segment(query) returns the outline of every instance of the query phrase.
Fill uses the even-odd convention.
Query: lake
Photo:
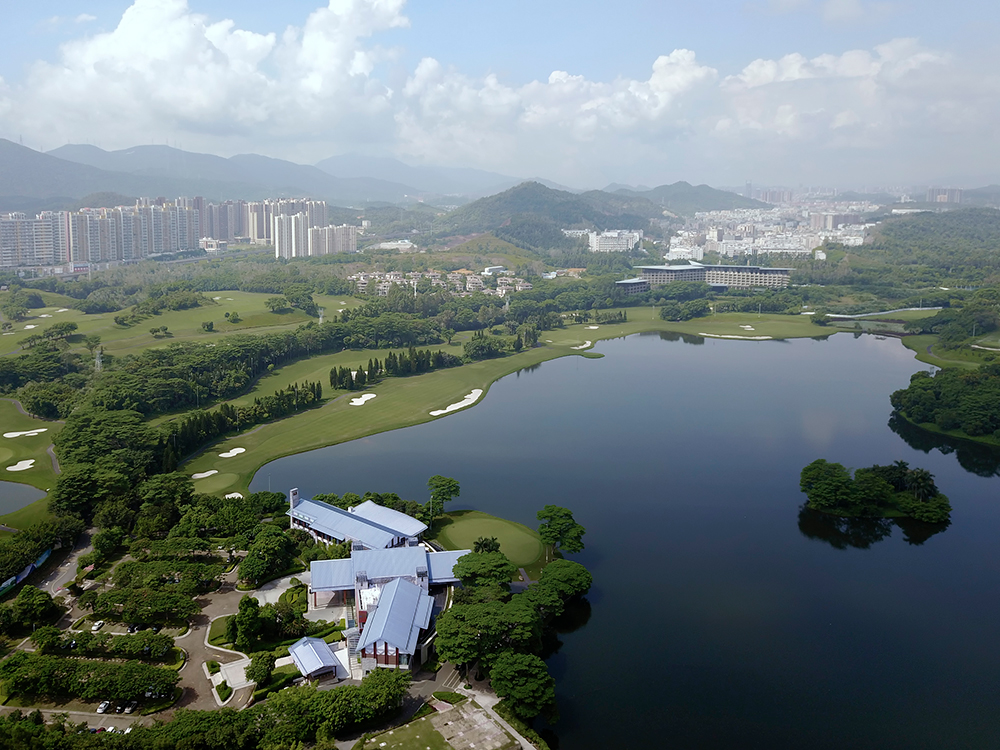
[[[561,748],[572,750],[609,747],[744,748],[986,748],[1000,743],[997,682],[1000,674],[1000,575],[997,458],[987,451],[943,454],[932,439],[904,438],[889,427],[889,395],[925,367],[897,341],[841,334],[826,340],[734,342],[653,333],[599,343],[603,359],[562,358],[499,380],[476,407],[430,423],[274,461],[257,472],[252,490],[299,487],[305,497],[321,492],[392,492],[424,502],[428,476],[442,474],[459,479],[463,493],[448,509],[475,508],[536,527],[535,512],[547,503],[568,506],[587,529],[586,550],[575,557],[595,575],[587,624],[561,636],[562,648],[547,660],[557,683],[561,719],[554,727]],[[800,512],[799,471],[818,457],[856,467],[902,460],[929,469],[953,504],[952,525],[940,534],[921,526],[871,523],[846,526],[826,517]]]

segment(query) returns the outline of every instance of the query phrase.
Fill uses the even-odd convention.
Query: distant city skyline
[[[1000,6],[981,0],[950,6],[922,0],[758,0],[691,3],[622,0],[613,7],[592,0],[480,4],[419,0],[293,0],[279,4],[234,3],[221,0],[56,0],[4,9],[9,36],[0,54],[0,136],[46,151],[68,143],[90,143],[110,151],[153,142],[221,156],[252,152],[308,164],[345,152],[397,158],[407,163],[480,168],[520,177],[542,177],[575,187],[600,188],[612,182],[656,186],[681,180],[718,185],[926,185],[971,187],[1000,182],[1000,150],[994,146],[994,126],[1000,117],[1000,79],[995,70]]]

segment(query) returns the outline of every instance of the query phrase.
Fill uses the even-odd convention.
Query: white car
[[[92,626],[91,631],[96,632],[100,630],[105,624],[106,621],[100,620],[95,622]]]
[[[106,713],[111,704],[109,700],[105,700],[99,705],[97,709],[97,713],[102,714]]]

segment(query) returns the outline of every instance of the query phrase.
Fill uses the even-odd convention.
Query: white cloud
[[[75,23],[84,23],[91,22],[97,20],[97,17],[93,15],[85,13],[81,13],[73,19]]]
[[[181,140],[186,148],[227,154],[251,151],[308,162],[350,150],[390,153],[417,161],[481,167],[581,184],[615,180],[716,179],[816,169],[809,179],[825,179],[822,170],[898,169],[919,144],[927,160],[943,162],[982,147],[1000,113],[1000,86],[987,65],[958,60],[911,39],[896,39],[875,47],[807,57],[799,52],[754,60],[732,75],[721,75],[689,50],[679,49],[654,59],[647,75],[598,81],[561,69],[538,80],[516,85],[495,74],[473,77],[427,56],[389,88],[383,71],[397,68],[397,50],[379,45],[386,31],[408,27],[403,0],[333,0],[282,32],[258,33],[190,11],[186,0],[135,0],[113,31],[82,36],[62,46],[58,62],[37,62],[21,85],[0,84],[0,135],[31,133],[44,143],[93,142],[110,149],[167,139]],[[839,4],[837,13],[869,12],[875,5]],[[806,1],[773,0],[771,7],[793,9]],[[1000,169],[1000,154],[979,159]]]

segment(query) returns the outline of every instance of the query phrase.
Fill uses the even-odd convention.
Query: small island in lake
[[[828,514],[846,517],[879,517],[883,518],[908,517],[927,523],[945,523],[949,521],[951,508],[948,498],[939,492],[931,472],[920,468],[911,469],[906,462],[899,461],[887,466],[875,465],[852,472],[841,464],[819,459],[804,467],[800,476],[800,488],[808,497],[807,507]]]

